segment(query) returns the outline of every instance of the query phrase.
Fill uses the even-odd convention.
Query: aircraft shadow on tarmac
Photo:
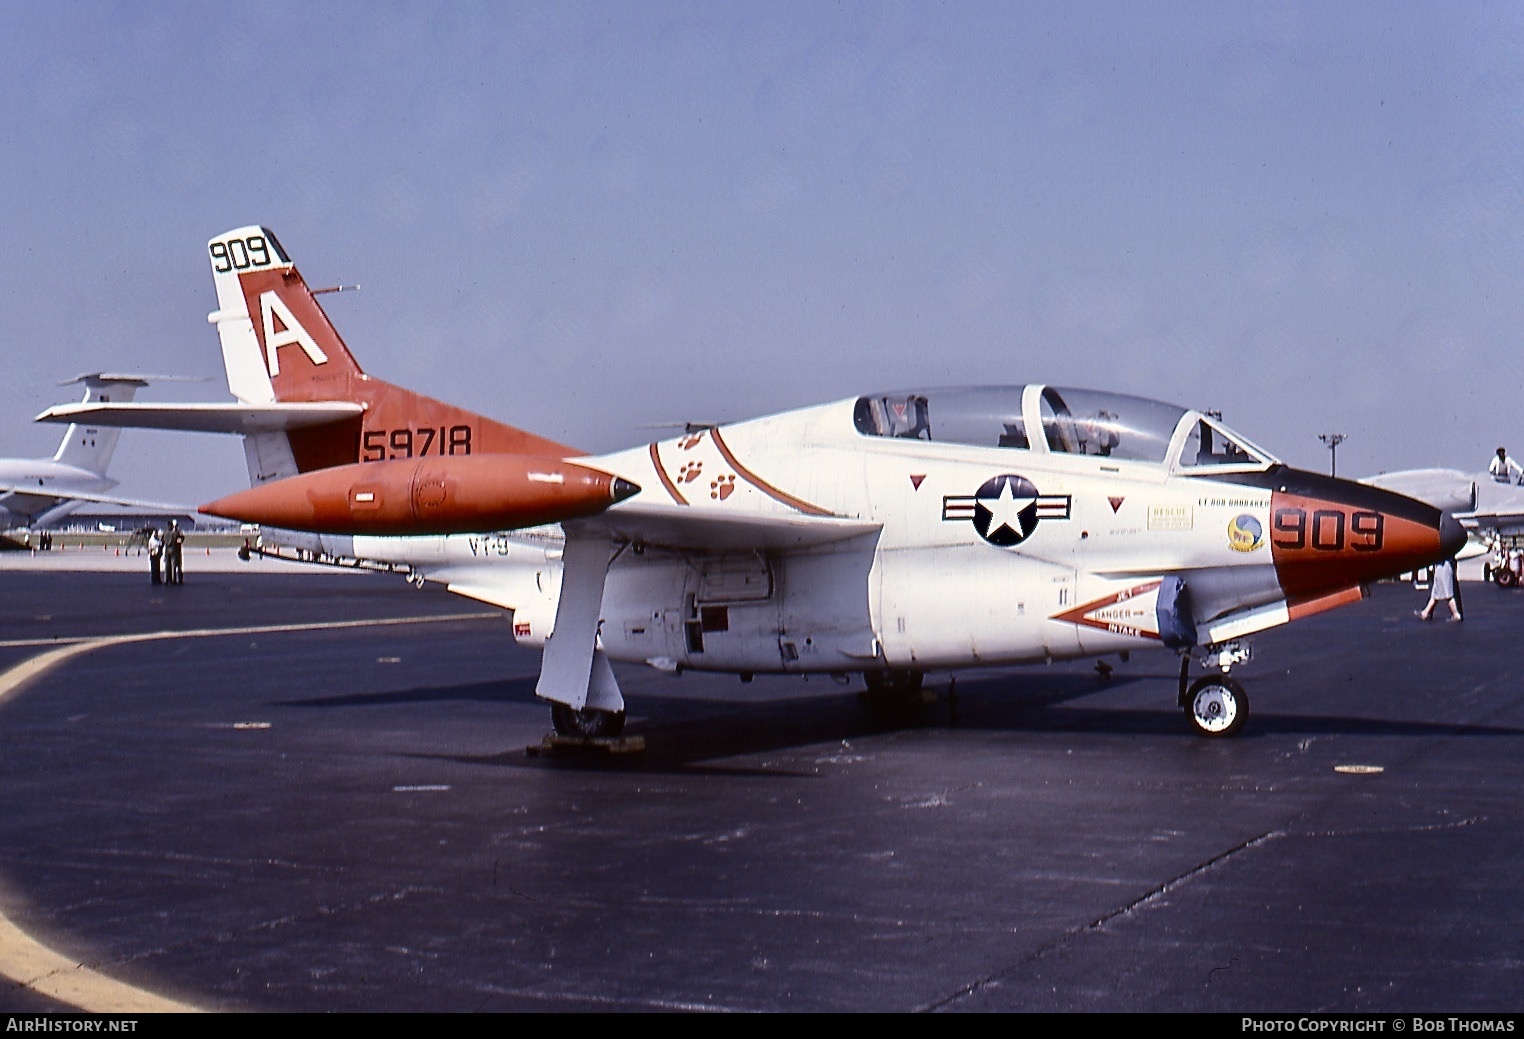
[[[653,685],[638,693],[627,732],[645,738],[645,750],[621,755],[598,749],[531,755],[522,746],[491,755],[416,755],[420,757],[505,767],[567,767],[590,770],[787,775],[787,768],[748,769],[709,764],[716,761],[912,731],[1066,733],[1120,736],[1147,736],[1200,743],[1170,702],[1175,678],[1165,674],[1114,675],[1103,682],[1090,672],[982,676],[957,682],[953,695],[941,684],[911,702],[870,702],[858,691],[835,690],[760,702],[738,701],[715,696],[664,695]],[[1508,726],[1259,711],[1239,736],[1216,746],[1282,736],[1524,737],[1524,729]],[[271,705],[322,710],[370,706],[464,702],[544,705],[534,696],[535,677],[286,700]],[[1147,681],[1158,686],[1158,707],[1077,703]],[[799,778],[814,778],[815,772],[797,771]]]

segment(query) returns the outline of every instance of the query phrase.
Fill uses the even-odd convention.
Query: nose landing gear
[[[1183,698],[1183,706],[1188,720],[1199,735],[1220,738],[1231,737],[1241,730],[1248,713],[1248,698],[1242,686],[1236,681],[1226,676],[1205,676],[1192,683]]]
[[[1219,673],[1204,676],[1188,684],[1190,661],[1189,654],[1182,655],[1180,678],[1179,702],[1193,730],[1199,735],[1211,738],[1226,738],[1237,734],[1243,727],[1249,711],[1249,700],[1242,685],[1226,675],[1230,667],[1250,659],[1251,653],[1248,643],[1235,641],[1207,647],[1207,664],[1218,669]]]

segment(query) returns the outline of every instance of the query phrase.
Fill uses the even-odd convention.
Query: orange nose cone
[[[1456,554],[1466,541],[1465,531],[1452,516],[1411,498],[1368,486],[1308,473],[1287,471],[1272,494],[1270,541],[1278,579],[1289,597],[1307,597],[1370,583],[1420,569]]]
[[[510,455],[478,455],[428,460],[402,460],[352,464],[320,470],[250,488],[202,506],[203,513],[269,526],[320,533],[404,536],[484,532],[522,528],[593,515],[640,491],[637,485],[607,473],[570,462]]]

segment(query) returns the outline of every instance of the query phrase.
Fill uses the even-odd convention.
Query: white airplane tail
[[[69,425],[54,456],[54,461],[104,476],[114,454],[121,430],[113,427],[75,423]],[[146,376],[124,374],[88,373],[60,385],[85,384],[83,403],[124,403],[132,401],[138,389],[149,384]]]

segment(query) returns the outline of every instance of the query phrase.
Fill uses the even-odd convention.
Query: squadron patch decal
[[[1242,553],[1252,552],[1263,544],[1263,527],[1255,516],[1245,513],[1237,516],[1228,524],[1227,535],[1229,546],[1235,551]]]
[[[1065,520],[1071,517],[1071,495],[1042,495],[1026,477],[1014,474],[1003,474],[987,480],[973,496],[943,496],[943,521],[970,521],[981,538],[998,547],[1013,547],[1031,536],[1040,520]]]

